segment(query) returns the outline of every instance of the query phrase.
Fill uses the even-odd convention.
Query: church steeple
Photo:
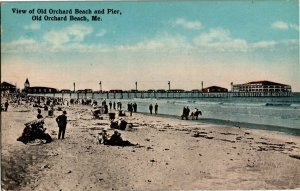
[[[24,88],[26,89],[30,87],[30,84],[28,78],[26,78],[26,80],[24,84]]]

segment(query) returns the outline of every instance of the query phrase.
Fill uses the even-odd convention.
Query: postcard
[[[294,0],[284,1],[249,1],[205,1],[98,1],[36,2],[1,2],[1,9],[1,178],[2,190],[141,190],[272,189],[300,189],[300,114],[299,15],[299,1]]]

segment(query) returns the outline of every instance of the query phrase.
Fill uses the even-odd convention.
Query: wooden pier
[[[144,98],[149,99],[153,98],[154,99],[162,99],[167,98],[171,99],[184,98],[218,98],[241,97],[288,97],[292,96],[292,92],[219,92],[221,93],[213,92],[208,93],[204,92],[152,92],[142,91],[132,92],[128,92],[124,91],[124,92],[111,92],[89,93],[76,93],[76,98],[90,98],[95,99],[93,98],[115,99],[129,99],[138,98],[142,99]]]

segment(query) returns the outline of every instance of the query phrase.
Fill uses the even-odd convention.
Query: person
[[[7,111],[9,104],[7,100],[4,105],[5,107],[5,111]]]
[[[56,119],[56,121],[58,124],[59,129],[58,138],[59,140],[62,136],[62,139],[64,139],[65,132],[67,124],[67,115],[66,117],[67,112],[65,111],[63,111],[63,114],[58,116]]]
[[[190,110],[188,106],[187,105],[186,111],[186,115],[185,113],[186,119],[187,121],[189,116]]]
[[[155,107],[155,113],[157,116],[158,108],[158,104],[156,102]]]
[[[113,109],[116,110],[116,104],[117,103],[113,102]]]
[[[43,117],[41,114],[41,109],[36,110],[38,111],[37,119],[42,119]]]
[[[109,141],[107,142],[111,145],[121,145],[121,144],[123,140],[121,137],[121,133],[120,133],[116,130],[115,130],[113,135],[111,137]]]
[[[109,105],[111,111],[112,108],[112,102],[110,100]]]
[[[130,116],[132,116],[133,108],[132,102],[131,104],[130,102],[129,107]]]
[[[183,107],[183,109],[181,117],[182,121],[186,116],[185,117],[186,114],[186,107]]]
[[[151,103],[149,106],[150,115],[151,114],[152,114],[153,107]]]
[[[136,114],[137,111],[137,104],[135,102],[133,105],[133,109]]]

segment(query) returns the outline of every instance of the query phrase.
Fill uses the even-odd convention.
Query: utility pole
[[[201,81],[201,88],[202,86],[201,91],[203,91],[203,81]]]
[[[73,84],[74,90],[74,94],[75,92],[75,81]]]
[[[135,83],[136,89],[136,93],[137,91],[137,80]]]
[[[102,94],[102,82],[101,81],[99,83],[100,87],[100,91]]]
[[[170,81],[168,81],[169,90],[170,92]]]

